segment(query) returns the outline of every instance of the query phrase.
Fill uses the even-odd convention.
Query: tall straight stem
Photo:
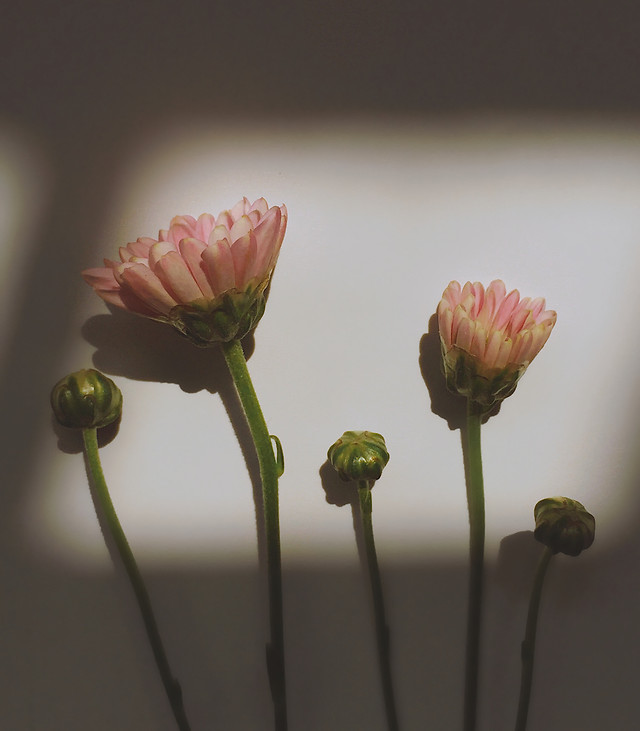
[[[269,432],[250,377],[242,347],[238,340],[222,343],[223,352],[246,416],[258,458],[262,487],[267,554],[267,563],[271,638],[267,650],[267,661],[273,702],[276,731],[287,731],[287,725],[283,616],[281,557],[279,522],[278,469]]]
[[[390,654],[389,629],[386,619],[381,580],[374,539],[372,520],[372,502],[371,487],[367,481],[361,481],[358,485],[360,508],[368,570],[373,598],[374,613],[381,677],[387,722],[389,731],[398,731],[399,727],[392,681]]]
[[[484,492],[481,449],[481,412],[472,401],[468,399],[466,436],[467,440],[466,481],[470,529],[470,555],[465,684],[464,713],[464,731],[475,731],[477,711],[479,659],[480,655],[480,636],[482,613],[483,573],[485,530]]]
[[[181,686],[172,674],[145,585],[132,552],[118,518],[109,493],[100,462],[97,438],[97,429],[87,427],[83,432],[84,448],[91,479],[110,532],[113,538],[135,594],[155,660],[178,727],[182,731],[189,731],[190,729],[183,704]]]
[[[554,554],[550,548],[546,547],[539,561],[534,580],[529,606],[526,625],[525,636],[521,647],[522,669],[520,693],[515,731],[525,731],[527,721],[533,674],[537,622],[543,584],[550,560]]]

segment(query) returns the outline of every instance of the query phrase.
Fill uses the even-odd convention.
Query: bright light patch
[[[542,296],[558,314],[557,328],[513,395],[483,430],[489,556],[506,534],[533,529],[533,505],[542,498],[559,493],[581,501],[598,519],[597,542],[614,542],[630,509],[637,437],[633,430],[639,386],[638,368],[620,368],[640,359],[634,321],[640,250],[640,134],[615,126],[507,120],[458,124],[386,123],[332,123],[266,127],[248,126],[171,128],[142,141],[122,172],[109,228],[87,266],[98,265],[121,245],[164,228],[175,214],[217,212],[245,195],[288,205],[290,221],[250,367],[269,427],[282,439],[287,467],[281,482],[281,519],[284,561],[352,561],[355,549],[351,509],[328,504],[319,473],[328,448],[345,429],[367,429],[383,433],[392,459],[374,490],[374,523],[379,552],[385,558],[467,557],[468,526],[459,434],[433,413],[419,367],[420,341],[448,281],[503,279],[508,287]],[[113,375],[125,397],[120,435],[103,451],[104,467],[120,517],[140,561],[255,561],[257,536],[252,488],[240,446],[218,395],[199,389],[195,378],[187,394],[174,382],[146,382],[144,352],[134,379]],[[30,501],[28,522],[40,545],[70,561],[106,560],[79,456],[59,453],[47,433],[37,498]],[[97,297],[88,301],[87,318],[106,311]]]

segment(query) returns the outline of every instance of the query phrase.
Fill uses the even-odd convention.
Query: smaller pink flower
[[[445,290],[437,311],[445,373],[448,388],[488,407],[512,394],[519,379],[546,342],[556,322],[556,312],[545,309],[545,299],[521,298],[516,289],[507,294],[504,282],[495,279],[485,290],[482,284],[467,282],[463,287],[456,281],[452,281]]]
[[[215,216],[205,213],[196,219],[191,216],[178,216],[172,219],[168,230],[161,230],[157,239],[142,237],[120,249],[120,261],[104,260],[105,267],[84,270],[83,277],[105,301],[134,313],[171,324],[198,345],[241,338],[256,326],[264,311],[266,294],[286,230],[287,212],[285,205],[270,207],[263,197],[250,204],[246,196],[231,209]]]

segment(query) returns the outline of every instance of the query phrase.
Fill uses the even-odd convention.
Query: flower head
[[[377,433],[368,431],[346,431],[329,449],[327,455],[330,462],[344,481],[363,481],[372,482],[380,478],[383,469],[389,460],[389,456],[383,436]]]
[[[59,423],[65,427],[74,428],[100,428],[106,426],[120,417],[122,410],[122,393],[113,381],[100,372],[94,369],[83,369],[68,375],[62,379],[53,387],[50,398],[52,408]]]
[[[592,545],[595,535],[595,519],[580,502],[564,497],[545,498],[538,502],[534,509],[534,515],[536,526],[534,533],[535,538],[556,553],[560,552],[572,556],[576,556]]]
[[[219,214],[217,218],[205,212],[197,220],[191,216],[178,216],[172,219],[169,229],[160,231],[157,239],[142,237],[120,249],[120,261],[104,260],[105,267],[85,270],[83,276],[101,298],[109,303],[143,316],[169,323],[198,345],[209,345],[215,342],[240,339],[256,326],[264,311],[266,294],[286,230],[287,212],[285,205],[270,207],[263,197],[252,203],[244,198],[232,208]]]
[[[495,280],[485,289],[482,284],[467,282],[463,287],[456,281],[452,281],[445,290],[437,310],[445,374],[448,388],[469,398],[487,409],[512,394],[520,377],[546,342],[556,322],[556,312],[545,309],[545,299],[520,298],[519,291],[514,290],[507,294],[505,284],[500,280]]]

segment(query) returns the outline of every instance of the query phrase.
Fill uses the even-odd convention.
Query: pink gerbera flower
[[[438,319],[445,375],[450,389],[470,398],[484,406],[488,407],[512,394],[519,379],[546,342],[556,322],[556,312],[545,309],[545,299],[521,298],[516,289],[507,294],[504,282],[495,279],[485,290],[482,284],[467,282],[463,287],[456,281],[452,281],[445,290],[438,307]]]
[[[240,339],[256,326],[264,311],[266,294],[286,230],[287,212],[285,205],[270,207],[263,197],[252,203],[244,198],[231,209],[215,216],[205,213],[196,219],[191,216],[178,216],[173,219],[168,230],[161,230],[157,239],[142,237],[120,249],[120,261],[104,260],[105,267],[85,270],[83,276],[101,298],[109,303],[143,316],[169,323],[198,345],[208,345],[214,342]]]

